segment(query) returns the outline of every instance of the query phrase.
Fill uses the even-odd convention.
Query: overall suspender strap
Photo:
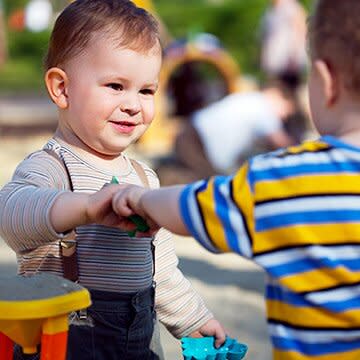
[[[132,159],[130,159],[130,161],[140,179],[145,188],[150,188],[150,185],[144,169],[136,160]],[[155,274],[155,251],[154,238],[151,243],[152,256],[153,260],[153,278]],[[153,279],[153,284],[155,287],[155,282]]]
[[[63,277],[74,282],[77,282],[79,277],[78,268],[78,264],[76,244],[76,234],[74,230],[65,239],[60,241],[61,253],[63,268]],[[130,159],[132,165],[144,186],[148,188],[150,187],[149,181],[143,168],[136,160]],[[54,150],[45,148],[43,150],[59,162],[67,175],[69,182],[70,186],[70,190],[73,191],[73,187],[70,174],[68,168],[64,162]],[[155,247],[152,241],[153,272],[153,276],[155,272]]]
[[[76,238],[76,234],[73,230],[66,238],[60,241],[60,250],[62,259],[63,273],[63,277],[74,282],[78,282],[78,263],[77,259]],[[69,182],[70,186],[70,190],[73,191],[73,187],[70,174],[64,162],[54,150],[50,149],[44,149],[44,151],[57,160],[64,170],[67,175]]]
[[[140,179],[145,188],[150,188],[150,185],[144,169],[136,160],[132,159],[130,159],[130,161]]]

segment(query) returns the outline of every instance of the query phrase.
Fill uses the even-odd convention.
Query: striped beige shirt
[[[41,149],[31,154],[18,165],[12,179],[0,192],[0,234],[7,243],[17,254],[19,274],[31,274],[42,270],[62,275],[62,267],[59,241],[67,235],[56,233],[49,220],[49,211],[54,201],[59,194],[70,189],[69,178],[59,161]],[[133,292],[151,286],[153,267],[152,261],[151,238],[129,238],[126,232],[113,228],[97,225],[78,226],[76,233],[80,284],[92,289],[120,292]],[[177,267],[178,263],[171,234],[162,228],[154,238],[155,252],[156,308],[160,320],[175,337],[183,337],[203,325],[213,316],[205,306],[203,301]],[[128,158],[128,170],[121,174],[111,174],[96,168],[80,156],[70,147],[52,139],[44,146],[55,151],[65,164],[70,175],[73,191],[90,193],[98,190],[105,184],[110,182],[113,175],[118,175],[121,183],[128,183],[141,185],[141,181]],[[160,185],[156,174],[141,162],[151,187],[155,188]]]

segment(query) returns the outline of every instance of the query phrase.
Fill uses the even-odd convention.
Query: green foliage
[[[217,36],[228,51],[239,64],[243,72],[259,75],[258,59],[259,55],[259,23],[262,15],[269,4],[269,0],[174,0],[153,0],[160,18],[174,38],[186,37],[192,32],[208,32]],[[49,37],[49,32],[33,33],[26,31],[22,32],[8,31],[9,62],[0,73],[0,89],[18,86],[23,79],[24,84],[21,88],[29,88],[34,85],[38,90],[42,87],[42,61]],[[7,17],[15,9],[23,8],[29,0],[3,0]],[[51,0],[56,8],[62,7],[66,0]],[[308,10],[314,0],[301,0]],[[38,76],[39,80],[34,79]]]
[[[0,92],[9,94],[16,93],[19,91],[32,91],[43,92],[43,67],[42,62],[49,36],[48,32],[33,33],[26,31],[22,32],[8,32],[8,45],[9,59],[3,68],[0,69]]]
[[[7,15],[11,14],[14,10],[24,8],[28,0],[5,0],[4,2],[5,14]]]
[[[24,92],[35,91],[41,93],[45,93],[41,66],[34,61],[29,61],[28,59],[24,59],[20,60],[18,59],[7,62],[1,70],[0,75],[1,79],[0,84],[0,90],[2,94],[19,94],[19,92]]]
[[[228,51],[237,61],[244,72],[258,75],[259,39],[259,30],[260,20],[270,1],[268,0],[227,0],[210,2],[205,0],[154,0],[160,17],[169,29],[171,34],[176,38],[188,36],[189,32],[194,30],[212,33],[218,37]],[[313,0],[303,0],[302,2],[306,9],[310,8]]]
[[[40,61],[40,63],[45,53],[50,33],[46,31],[42,32],[34,33],[28,31],[18,32],[13,31],[9,32],[8,39],[8,46],[9,50],[10,58],[19,59],[23,58],[31,60]]]

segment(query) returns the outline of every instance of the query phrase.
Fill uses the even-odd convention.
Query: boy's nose
[[[133,94],[128,94],[122,98],[121,103],[119,107],[122,112],[125,112],[131,115],[134,115],[141,111],[140,101],[139,100],[137,95]]]

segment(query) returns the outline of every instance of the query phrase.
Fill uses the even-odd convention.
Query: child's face
[[[104,155],[116,156],[141,136],[152,122],[154,115],[154,97],[158,84],[158,79],[161,63],[161,52],[159,44],[146,54],[123,48],[116,48],[114,42],[102,36],[97,36],[82,54],[65,65],[64,69],[69,79],[65,89],[68,100],[68,106],[64,113],[63,124],[81,140],[80,146]]]

